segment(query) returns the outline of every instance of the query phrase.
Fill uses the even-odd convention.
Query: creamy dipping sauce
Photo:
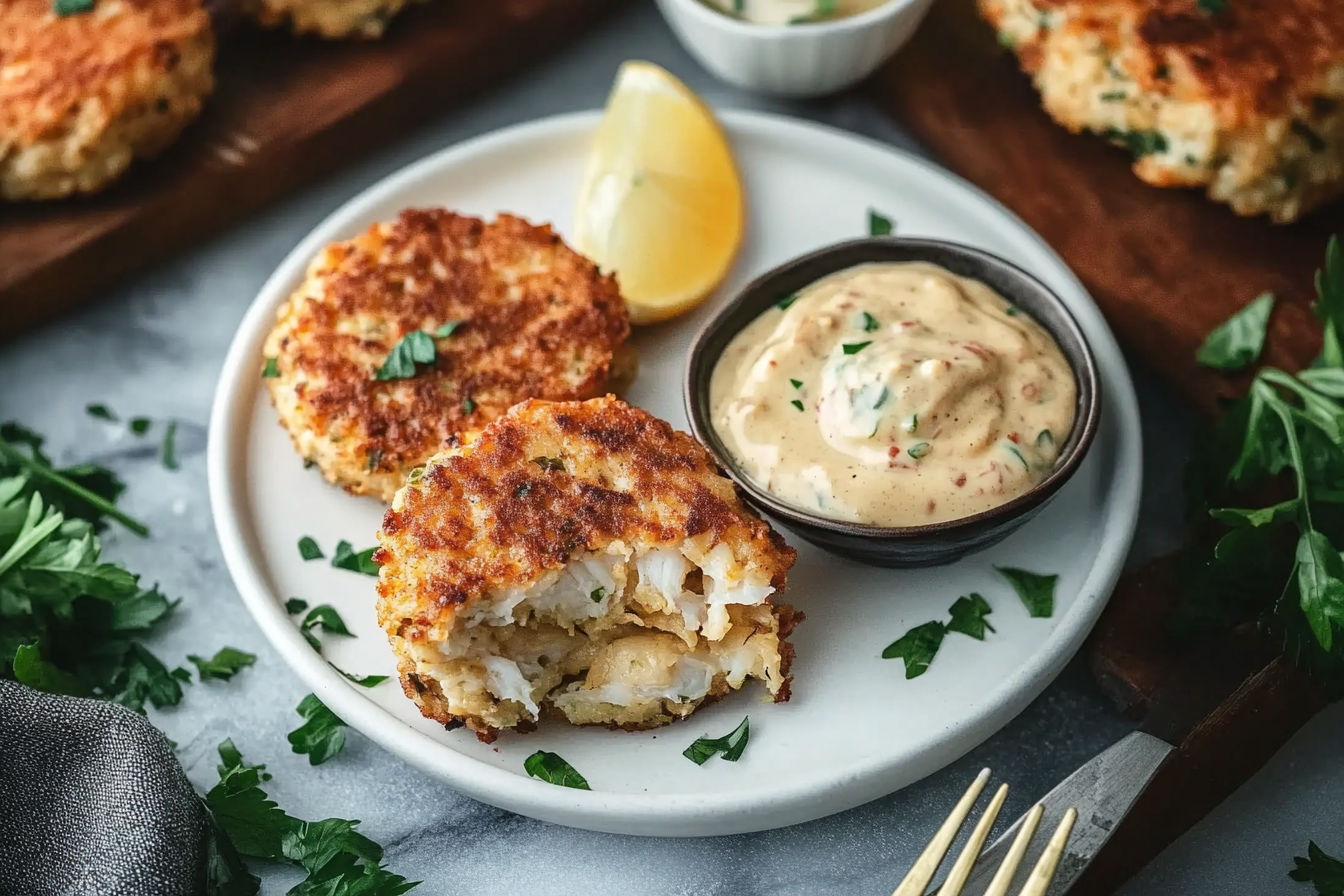
[[[884,526],[909,526],[959,519],[996,507],[1031,489],[1049,473],[1074,423],[1076,385],[1069,363],[1046,330],[985,285],[927,263],[864,264],[827,276],[765,312],[730,341],[711,378],[711,423],[749,478],[784,502],[832,519]]]
[[[857,15],[882,5],[889,0],[702,0],[710,7],[745,21],[765,25],[783,25],[835,19]]]

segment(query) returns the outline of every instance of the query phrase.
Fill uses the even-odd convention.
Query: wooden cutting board
[[[941,161],[1003,202],[1045,238],[1084,281],[1131,357],[1154,368],[1195,405],[1212,413],[1221,397],[1239,394],[1246,381],[1219,375],[1194,364],[1195,351],[1210,330],[1264,290],[1278,295],[1264,360],[1293,371],[1309,363],[1319,349],[1319,327],[1309,307],[1314,299],[1313,277],[1331,233],[1344,233],[1344,202],[1287,228],[1237,216],[1193,191],[1158,190],[1132,176],[1129,155],[1096,137],[1071,134],[1049,121],[1028,79],[974,11],[972,0],[939,0],[914,40],[871,83],[879,101]],[[1073,892],[1109,894],[1258,770],[1325,702],[1324,696],[1251,628],[1196,646],[1178,644],[1165,636],[1177,596],[1172,560],[1168,557],[1124,575],[1087,649],[1099,683],[1120,709],[1179,747]]]
[[[7,338],[109,288],[115,281],[197,243],[273,201],[336,170],[571,39],[622,0],[439,0],[407,10],[393,22],[383,40],[368,42],[323,42],[240,28],[220,43],[216,91],[198,121],[159,159],[136,164],[125,179],[97,197],[49,203],[0,204],[0,338]]]

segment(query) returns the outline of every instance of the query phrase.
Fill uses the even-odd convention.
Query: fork
[[[986,768],[981,771],[891,896],[922,896],[946,855],[950,846],[989,779],[992,771]],[[1005,783],[996,792],[938,892],[938,896],[959,896],[1010,789]],[[1064,814],[1032,871],[1017,896],[1044,896],[1052,881],[1077,816],[1076,810],[1071,807]],[[1027,813],[1009,851],[982,896],[1005,896],[1040,822],[1045,809],[1038,803]]]

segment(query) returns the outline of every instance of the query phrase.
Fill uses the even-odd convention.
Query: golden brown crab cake
[[[243,0],[243,12],[265,27],[280,27],[288,24],[294,34],[308,34],[328,39],[358,38],[373,39],[381,37],[390,21],[408,4],[408,0]]]
[[[477,441],[439,454],[397,494],[380,531],[378,616],[397,655],[404,690],[425,716],[451,727],[464,723],[489,743],[501,729],[529,730],[544,710],[576,724],[601,724],[632,729],[664,725],[756,678],[779,703],[790,698],[791,631],[801,615],[785,604],[770,603],[783,594],[795,553],[769,525],[742,504],[734,487],[699,443],[654,416],[609,396],[584,402],[525,401],[485,429]]]
[[[209,17],[200,0],[99,0],[84,11],[58,15],[54,0],[3,0],[0,4],[0,198],[11,200],[50,199],[97,191],[122,174],[134,159],[153,156],[168,146],[197,114],[213,86],[214,41]]]
[[[305,281],[279,310],[279,321],[265,343],[266,384],[301,457],[318,466],[325,478],[355,494],[372,494],[389,503],[408,472],[451,443],[466,441],[518,402],[530,398],[576,400],[604,394],[632,380],[635,357],[625,344],[630,326],[616,281],[564,244],[549,226],[535,226],[520,218],[503,214],[493,223],[439,209],[405,210],[396,221],[376,224],[355,239],[327,246],[310,265]],[[374,378],[404,337],[418,331],[434,346],[434,362],[414,365],[414,376],[384,381]]]
[[[1267,214],[1275,222],[1288,222],[1344,192],[1344,3],[1334,0],[1037,0],[978,0],[979,8],[1033,79],[1048,113],[1067,129],[1096,131],[1134,154],[1134,172],[1155,186],[1198,187],[1243,215]]]

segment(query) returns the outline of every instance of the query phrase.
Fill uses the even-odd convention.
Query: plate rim
[[[983,711],[961,722],[969,745],[963,751],[930,750],[896,764],[873,762],[786,791],[731,791],[685,795],[584,791],[545,784],[452,750],[368,700],[309,647],[250,556],[242,478],[229,475],[236,459],[246,456],[245,437],[258,379],[253,362],[283,296],[317,251],[404,187],[498,148],[596,129],[602,110],[565,113],[515,124],[444,147],[368,185],[329,213],[300,240],[264,282],[238,325],[220,373],[209,420],[207,475],[213,523],[229,573],[251,616],[291,670],[346,722],[385,749],[471,798],[533,818],[595,831],[662,836],[724,835],[769,829],[823,817],[890,794],[938,770],[991,737],[1039,695],[1079,649],[1112,594],[1137,529],[1142,477],[1141,423],[1133,383],[1115,338],[1096,304],[1072,270],[1034,230],[986,192],[946,169],[905,149],[831,126],[779,114],[737,109],[715,109],[726,130],[785,140],[823,139],[854,144],[857,150],[894,155],[995,209],[1049,256],[1087,302],[1075,309],[1103,371],[1103,391],[1115,424],[1115,474],[1107,488],[1100,546],[1075,601],[1037,651],[993,689]]]

